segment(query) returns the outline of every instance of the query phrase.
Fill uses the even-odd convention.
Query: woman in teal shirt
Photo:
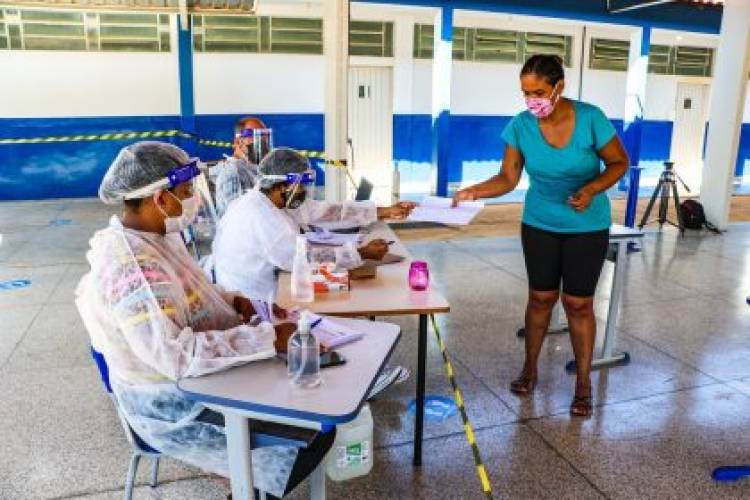
[[[611,221],[610,204],[605,191],[619,180],[627,171],[629,160],[612,124],[597,106],[563,97],[564,73],[561,58],[549,55],[536,55],[527,60],[521,71],[521,86],[528,109],[514,117],[501,134],[506,144],[501,172],[486,181],[456,192],[454,202],[501,196],[513,190],[520,180],[522,169],[526,169],[530,183],[525,202],[522,221],[522,242],[529,283],[529,296],[525,321],[526,360],[520,376],[510,384],[511,391],[520,395],[531,394],[537,383],[537,361],[562,281],[562,301],[568,320],[577,369],[576,390],[570,409],[573,416],[589,416],[592,411],[590,372],[596,331],[593,297],[606,254]]]

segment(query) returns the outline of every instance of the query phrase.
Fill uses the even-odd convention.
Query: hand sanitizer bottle
[[[313,388],[319,385],[322,380],[320,374],[320,351],[318,341],[310,332],[310,319],[308,311],[304,311],[299,319],[297,331],[289,339],[287,352],[288,366],[288,373],[291,379],[291,383],[296,386],[303,388]]]
[[[296,252],[292,267],[291,288],[292,299],[297,302],[313,302],[314,298],[314,290],[312,280],[312,270],[307,255],[307,242],[304,236],[297,236],[296,247]]]

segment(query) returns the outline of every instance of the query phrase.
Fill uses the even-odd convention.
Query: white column
[[[449,156],[449,150],[448,146],[451,103],[452,71],[452,47],[453,9],[449,7],[441,7],[435,15],[432,78],[432,85],[433,161],[431,177],[431,193],[445,196],[448,182],[447,175]]]
[[[650,45],[650,28],[639,28],[632,33],[630,37],[629,63],[627,72],[626,97],[624,116],[624,123],[626,127],[632,123],[643,118],[646,102],[646,94],[648,70],[648,56]]]
[[[701,199],[708,220],[723,230],[728,226],[730,199],[733,179],[738,153],[739,137],[745,99],[747,77],[750,66],[750,0],[725,0],[724,4],[718,52],[714,66],[714,72],[711,90],[711,102],[705,160],[702,173]]]
[[[327,160],[346,160],[348,131],[347,110],[348,75],[349,71],[348,56],[349,0],[325,0],[323,4],[323,20],[325,63],[325,152]],[[326,164],[325,172],[326,176],[325,195],[326,199],[336,201],[344,200],[346,189],[346,178],[344,169]]]
[[[413,39],[415,22],[412,16],[398,15],[395,20],[394,33],[394,52],[393,97],[394,105],[392,114],[413,114],[413,81],[414,65],[413,50],[414,46]],[[400,175],[398,161],[394,161],[392,188],[392,202],[400,200]],[[395,134],[391,139],[395,147],[396,141]]]

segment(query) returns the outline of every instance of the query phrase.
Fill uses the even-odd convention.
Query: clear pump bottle
[[[307,254],[307,242],[304,236],[299,235],[296,241],[296,252],[292,267],[291,288],[292,299],[297,302],[313,302],[314,298],[314,291],[312,279],[312,271]]]
[[[322,380],[320,374],[320,348],[317,340],[311,333],[310,319],[309,312],[305,311],[300,316],[297,330],[289,339],[287,352],[288,368],[288,374],[293,385],[303,388],[312,388],[318,386]]]

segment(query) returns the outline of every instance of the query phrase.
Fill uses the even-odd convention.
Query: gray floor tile
[[[564,367],[573,357],[568,335],[551,335],[547,337],[540,357],[539,368],[539,383],[532,398],[521,398],[509,392],[509,384],[518,374],[523,364],[524,354],[524,341],[515,336],[517,322],[501,320],[493,323],[494,330],[484,330],[485,334],[475,334],[471,341],[466,342],[464,337],[447,337],[448,348],[454,356],[517,413],[523,417],[543,416],[558,413],[567,413],[574,389],[575,377],[566,373]],[[594,371],[592,377],[596,404],[606,404],[715,382],[717,381],[635,339],[620,334],[617,352],[626,351],[632,356],[630,365]],[[595,355],[600,353],[604,325],[600,324],[598,340]],[[477,328],[482,328],[481,320],[477,320]]]
[[[410,332],[408,323],[402,326],[404,332],[402,339],[391,360],[391,365],[402,365],[410,369],[412,374],[408,381],[390,388],[379,396],[371,405],[375,420],[376,441],[379,446],[413,442],[414,424],[414,415],[407,411],[408,405],[414,400],[416,391],[417,354],[417,337],[415,329]],[[462,392],[467,412],[476,426],[483,427],[514,421],[518,418],[475,377],[460,365],[452,361],[456,379]],[[446,374],[442,358],[432,333],[429,334],[428,343],[426,394],[453,398],[453,391]],[[463,426],[458,413],[442,422],[425,421],[425,436],[429,437],[442,436],[462,431]]]
[[[471,451],[463,435],[441,438],[429,454],[425,455],[422,467],[418,469],[412,468],[409,456],[402,447],[389,448],[376,451],[374,470],[367,476],[342,483],[328,482],[330,498],[382,499],[387,498],[432,499],[478,499],[485,498],[475,467]],[[595,490],[536,435],[523,426],[509,425],[476,432],[476,436],[482,450],[482,455],[496,498],[522,498],[526,499],[547,498],[602,498]],[[300,489],[290,498],[299,499],[305,498],[305,489]]]
[[[750,308],[745,304],[733,304],[727,301],[703,297],[692,299],[686,299],[669,303],[658,303],[633,306],[624,306],[620,320],[620,328],[628,334],[638,338],[712,376],[725,380],[731,380],[750,375],[750,338],[747,334],[750,329]]]
[[[561,416],[542,419],[530,423],[556,449],[610,498],[634,499],[669,498],[711,499],[718,498],[748,498],[747,482],[733,485],[714,483],[710,477],[713,467],[747,461],[750,445],[750,435],[745,431],[750,410],[750,398],[720,385],[678,392],[609,406],[596,411],[593,417],[587,420]]]
[[[0,429],[0,463],[4,464],[0,488],[5,487],[16,494],[0,498],[25,498],[34,499],[70,495],[88,491],[99,491],[123,487],[130,453],[128,445],[109,399],[103,389],[94,364],[87,368],[27,371],[19,373],[0,372],[3,382],[0,386]],[[160,475],[165,480],[194,476],[196,471],[172,460],[165,460]],[[139,479],[142,483],[147,477],[145,467]]]
[[[26,333],[33,320],[42,312],[44,306],[40,305],[33,305],[29,306],[19,306],[12,308],[0,308],[0,336],[0,368],[4,366],[8,362],[12,352],[16,349],[21,340]]]
[[[74,304],[75,296],[75,291],[79,283],[82,276],[90,270],[89,264],[70,264],[60,282],[49,298],[48,303],[53,304]]]
[[[7,371],[18,371],[63,368],[90,367],[92,362],[89,349],[90,338],[84,327],[76,307],[72,304],[47,304],[28,329],[23,339],[18,345],[12,359],[4,366]]]
[[[0,282],[8,280],[30,280],[31,284],[25,288],[6,290],[0,290],[0,312],[5,308],[13,308],[20,306],[40,305],[46,303],[52,293],[61,281],[67,269],[67,265],[53,265],[41,267],[8,267],[0,264]]]

